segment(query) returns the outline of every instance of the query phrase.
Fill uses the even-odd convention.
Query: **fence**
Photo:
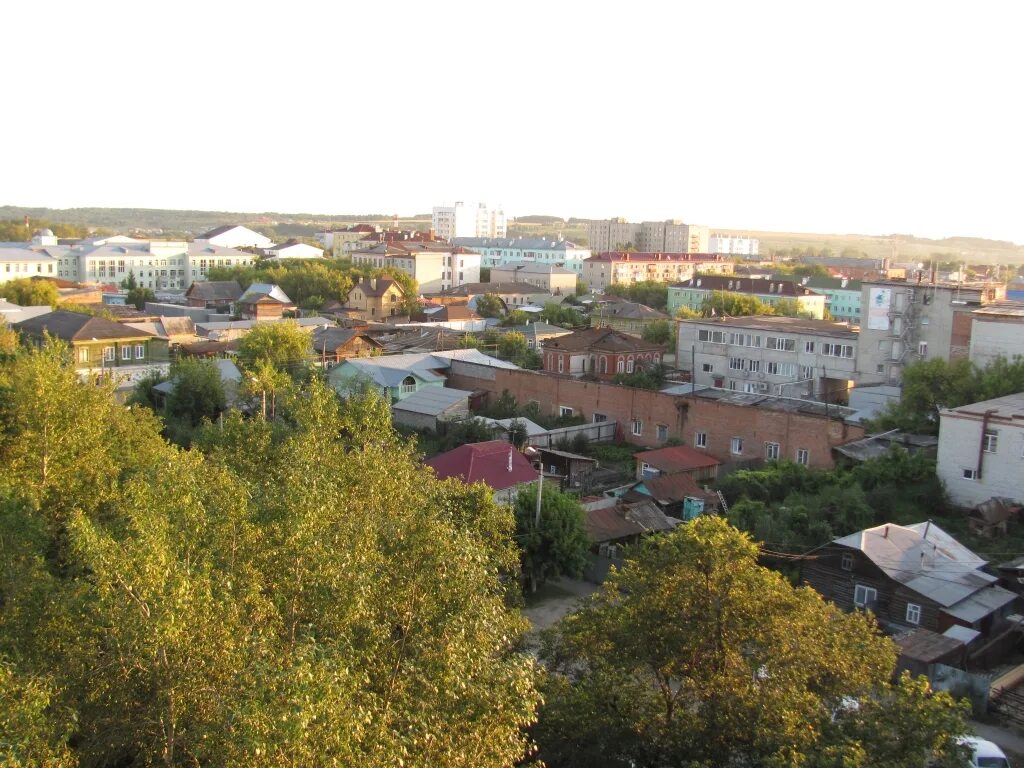
[[[572,442],[581,436],[588,442],[595,442],[614,441],[618,430],[617,422],[600,422],[553,429],[545,433],[532,436],[528,438],[528,445],[536,447],[553,448],[564,442]]]

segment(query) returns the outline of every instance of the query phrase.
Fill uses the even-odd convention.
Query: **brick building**
[[[587,374],[609,380],[618,374],[631,374],[641,366],[660,363],[665,352],[665,347],[608,327],[597,327],[579,331],[563,336],[548,339],[543,342],[543,365],[546,372],[579,376]]]
[[[688,395],[675,395],[655,391],[549,375],[533,371],[489,369],[471,365],[453,365],[447,385],[461,389],[487,391],[493,400],[507,390],[521,404],[536,402],[544,414],[581,415],[591,423],[616,422],[621,426],[622,439],[638,446],[656,447],[673,438],[705,452],[727,465],[750,465],[766,459],[791,459],[815,468],[833,467],[832,447],[864,437],[864,428],[843,421],[852,411],[847,408],[784,398],[707,389]]]

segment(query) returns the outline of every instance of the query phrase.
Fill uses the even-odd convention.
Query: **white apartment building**
[[[103,284],[118,284],[133,274],[139,286],[152,289],[185,289],[194,281],[204,281],[210,268],[250,265],[259,259],[251,253],[201,242],[142,240],[120,235],[82,240],[69,245],[57,245],[57,239],[47,230],[42,230],[28,243],[0,244],[0,281],[38,275],[86,283]]]
[[[580,247],[570,241],[541,238],[515,238],[511,239],[482,237],[457,237],[452,240],[452,244],[480,254],[482,267],[492,268],[503,266],[507,264],[532,262],[560,266],[573,271],[579,276],[583,273],[584,261],[592,256],[590,249]]]
[[[624,250],[629,246],[640,252],[685,253],[707,253],[709,246],[709,231],[707,227],[686,224],[677,220],[670,220],[661,222],[649,221],[638,223],[630,223],[621,218],[603,220],[596,220],[588,222],[588,234],[590,250],[595,253]]]
[[[583,262],[582,278],[591,292],[603,291],[613,285],[648,281],[672,283],[690,280],[696,271],[705,274],[729,274],[733,273],[734,263],[719,256],[703,254],[673,253],[604,252],[595,254]]]
[[[438,293],[468,283],[480,283],[480,255],[446,243],[431,241],[393,241],[377,244],[370,248],[353,252],[351,257],[353,264],[363,265],[375,268],[393,268],[403,272],[416,280],[420,293]]]
[[[1024,501],[1024,392],[941,411],[937,471],[954,503],[966,507],[973,507],[994,497],[1007,498],[1019,503]]]
[[[968,357],[972,334],[973,312],[982,306],[1005,299],[1006,286],[993,283],[976,283],[972,284],[913,282],[894,280],[862,281],[860,340],[858,351],[858,368],[861,384],[900,384],[905,366],[911,363],[935,357],[952,359]]]
[[[507,236],[506,218],[504,212],[500,207],[492,210],[485,204],[470,205],[457,201],[453,206],[434,206],[432,216],[432,227],[437,237],[447,241],[465,237],[488,238],[503,238]]]
[[[708,252],[716,254],[754,256],[759,255],[759,240],[755,238],[718,234],[710,234],[708,245]]]
[[[749,393],[759,393],[795,397],[806,397],[844,404],[855,377],[858,334],[847,325],[821,320],[775,316],[752,316],[678,321],[676,367],[691,372],[693,384]]]

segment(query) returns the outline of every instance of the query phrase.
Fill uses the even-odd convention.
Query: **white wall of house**
[[[962,412],[967,408],[983,412],[986,403],[941,412],[937,472],[954,503],[966,507],[972,507],[993,497],[1005,497],[1020,502],[1024,501],[1024,408],[1017,419],[993,419],[985,426],[981,413],[972,416]],[[1024,395],[1016,396],[1024,402]]]
[[[969,357],[971,361],[981,368],[991,364],[999,355],[1011,361],[1015,356],[1024,356],[1024,316],[1012,318],[1004,317],[984,317],[976,313],[973,318]]]

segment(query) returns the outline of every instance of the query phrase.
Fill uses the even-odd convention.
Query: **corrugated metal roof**
[[[443,387],[424,387],[408,397],[399,401],[392,406],[393,410],[402,411],[434,416],[439,416],[450,408],[463,402],[468,406],[468,399],[473,392]]]

